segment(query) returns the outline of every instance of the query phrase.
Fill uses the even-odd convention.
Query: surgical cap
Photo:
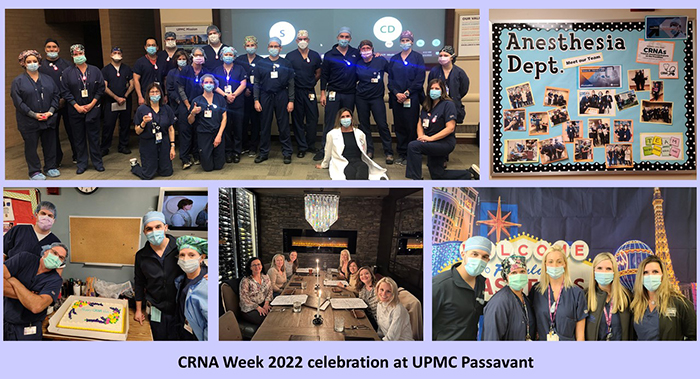
[[[213,75],[211,74],[204,74],[200,79],[200,84],[203,88],[205,78],[210,78],[213,80],[216,87],[219,87],[219,82],[217,78]]]
[[[166,32],[164,36],[165,39],[170,38],[176,38],[176,33],[171,31],[167,32]]]
[[[143,224],[144,226],[150,222],[155,221],[160,221],[164,224],[166,223],[164,214],[162,212],[154,211],[150,211],[146,213],[146,214],[143,218]]]
[[[208,250],[208,241],[202,238],[187,235],[177,238],[176,243],[179,251],[186,249],[191,249],[197,251],[201,255],[206,255]]]
[[[338,34],[339,35],[343,33],[347,33],[351,36],[352,36],[351,29],[348,27],[344,26],[339,29]]]
[[[373,50],[373,43],[369,40],[363,40],[359,43],[358,48],[359,49],[360,49],[364,46],[368,46],[372,48]]]
[[[457,56],[453,47],[449,45],[445,45],[439,52],[445,52],[451,55],[452,62],[454,63],[457,57]]]
[[[74,56],[75,52],[79,51],[84,53],[85,49],[84,45],[80,44],[75,44],[70,47],[70,52],[72,56],[73,54]]]
[[[526,262],[525,257],[512,255],[502,261],[502,268],[501,275],[504,280],[507,280],[508,275],[513,271],[518,269],[523,268],[527,271],[527,266]]]
[[[209,25],[211,26],[207,27],[206,32],[208,35],[211,31],[215,31],[219,34],[221,34],[219,29],[218,27],[214,25]]]
[[[488,239],[482,236],[473,236],[465,241],[465,246],[464,251],[477,250],[486,252],[490,254],[493,247],[493,243]]]
[[[51,42],[55,43],[56,45],[60,47],[60,46],[57,40],[52,38],[47,38],[45,42],[45,45]]]
[[[408,30],[404,30],[401,34],[399,39],[408,38],[413,42],[414,40],[414,36],[412,32]]]
[[[281,39],[277,37],[271,37],[269,40],[268,44],[273,42],[277,42],[281,47],[282,44]]]
[[[297,34],[297,38],[304,37],[309,37],[309,34],[307,30],[299,30]]]
[[[250,36],[246,36],[244,39],[244,43],[246,44],[249,43],[253,43],[257,45],[258,43],[258,41],[256,37],[251,35]]]
[[[228,53],[233,53],[234,56],[238,55],[237,54],[236,50],[232,47],[230,46],[226,46],[221,49],[221,53],[222,55]]]
[[[41,55],[35,50],[25,50],[20,53],[18,58],[19,62],[20,65],[24,67],[26,58],[30,56],[35,56],[40,62],[41,58]]]

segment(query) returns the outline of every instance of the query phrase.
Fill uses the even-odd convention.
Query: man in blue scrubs
[[[218,27],[214,25],[210,25],[207,29],[208,44],[203,47],[204,53],[206,57],[205,66],[206,70],[211,73],[214,69],[223,65],[223,55],[222,48],[228,46],[221,42],[221,33]]]
[[[244,93],[244,116],[243,121],[242,154],[248,153],[250,157],[255,157],[259,148],[260,136],[260,113],[255,110],[254,105],[253,90],[255,78],[254,68],[263,58],[257,55],[258,42],[256,36],[246,36],[244,40],[244,45],[246,53],[239,56],[234,61],[236,65],[241,65],[246,70],[247,80],[246,89]]]
[[[51,229],[56,217],[56,208],[53,203],[46,201],[42,201],[36,208],[34,212],[34,216],[36,220],[34,225],[17,225],[10,229],[3,237],[3,249],[5,258],[10,258],[21,252],[28,252],[40,257],[43,253],[42,246],[49,245],[57,242],[61,242],[51,231]]]
[[[119,124],[119,133],[118,152],[125,154],[131,154],[131,150],[128,148],[132,106],[132,102],[130,97],[133,89],[133,74],[131,69],[128,65],[121,63],[122,59],[122,50],[118,47],[113,47],[111,54],[112,61],[101,70],[105,81],[105,89],[106,99],[104,111],[104,120],[102,137],[101,152],[103,156],[107,155],[111,146],[115,126],[118,121]]]
[[[19,340],[42,340],[42,322],[47,314],[46,309],[58,298],[62,284],[61,276],[55,270],[66,261],[68,254],[68,248],[59,242],[49,245],[40,258],[29,252],[21,252],[4,262],[3,275],[4,316],[3,325],[3,337],[4,341]]]
[[[138,97],[138,104],[141,105],[147,104],[146,100],[149,95],[144,93],[146,87],[151,83],[156,82],[164,89],[164,81],[167,74],[167,65],[163,55],[158,55],[158,46],[155,38],[146,38],[144,47],[146,54],[138,59],[134,65],[133,69],[134,87],[136,93]]]

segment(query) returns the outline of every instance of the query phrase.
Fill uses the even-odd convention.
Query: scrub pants
[[[161,311],[161,318],[160,322],[155,322],[151,319],[150,324],[152,335],[154,341],[179,340],[180,338],[179,326],[180,324],[178,314],[169,314]]]
[[[130,124],[132,112],[132,105],[130,99],[127,99],[126,104],[126,110],[112,112],[111,107],[111,102],[105,102],[104,121],[102,136],[101,150],[107,150],[111,147],[114,130],[118,121],[119,124],[119,134],[118,151],[122,151],[128,148],[129,140]]]
[[[260,113],[254,109],[254,99],[252,95],[244,97],[244,107],[243,130],[243,134],[242,143],[243,149],[253,152],[257,152],[260,144]]]
[[[418,180],[422,179],[422,155],[427,155],[427,166],[432,180],[467,180],[471,179],[470,173],[466,170],[444,170],[445,157],[454,150],[456,143],[455,137],[448,137],[439,141],[425,142],[414,140],[408,144],[408,150],[406,170],[406,177],[410,179]]]
[[[20,325],[3,322],[3,341],[23,341],[42,340],[42,321],[37,321],[31,324],[29,323]],[[36,333],[32,335],[24,335],[24,327],[34,326],[36,329]]]
[[[177,124],[179,136],[180,149],[179,150],[180,158],[183,164],[188,162],[192,162],[192,158],[198,159],[199,154],[197,147],[197,134],[195,131],[195,126],[188,123],[187,118],[189,111],[182,102],[179,106],[177,114],[178,119]]]
[[[243,108],[238,108],[240,109],[227,110],[227,124],[224,132],[224,136],[226,144],[225,149],[226,156],[232,156],[235,154],[240,155],[242,151],[243,125],[243,121],[244,117]]]
[[[355,104],[355,94],[343,94],[336,92],[335,102],[328,100],[328,95],[330,91],[326,91],[327,99],[324,117],[324,125],[322,143],[322,147],[325,148],[326,138],[327,133],[335,127],[335,121],[338,111],[342,108],[347,108],[354,112]]]
[[[265,157],[269,156],[271,141],[271,132],[273,113],[277,121],[279,135],[279,139],[282,145],[282,152],[284,157],[292,155],[292,147],[290,134],[289,115],[287,111],[287,105],[289,101],[288,92],[286,88],[277,92],[260,92],[260,102],[262,107],[261,118],[260,147],[259,155]]]
[[[69,109],[69,115],[74,137],[75,149],[78,170],[86,170],[88,166],[88,153],[95,169],[103,168],[103,164],[100,146],[100,133],[99,114],[99,109],[93,108],[87,115],[79,113],[73,109]],[[93,114],[95,111],[97,115]]]
[[[420,108],[419,99],[417,95],[410,97],[411,105],[409,108],[405,108],[403,104],[395,102],[395,99],[391,99],[394,119],[394,125],[397,142],[397,148],[398,154],[402,157],[406,157],[409,142],[417,140],[417,127],[419,118]]]
[[[292,115],[294,126],[294,132],[299,152],[315,151],[315,145],[316,133],[319,115],[317,101],[314,89],[305,89],[295,88],[295,95],[294,108]],[[314,94],[314,100],[309,100],[309,94]]]
[[[169,155],[170,149],[170,144],[165,137],[161,143],[156,144],[154,139],[139,139],[139,149],[141,161],[141,165],[137,164],[131,168],[131,172],[135,175],[144,180],[150,180],[157,174],[162,177],[167,177],[173,174],[172,162]]]
[[[25,143],[24,151],[25,155],[25,159],[27,163],[29,176],[38,172],[42,172],[41,161],[37,152],[39,142],[41,142],[42,149],[44,157],[44,171],[57,168],[56,157],[55,128],[51,128],[49,129],[37,130],[32,132],[24,131],[20,131]]]
[[[370,113],[371,112],[377,125],[385,156],[393,154],[390,131],[386,119],[386,110],[383,97],[368,100],[357,97],[356,100],[357,113],[360,125],[359,129],[365,133],[367,142],[367,154],[374,154],[374,147],[371,134]]]
[[[366,163],[361,160],[357,160],[359,161],[349,162],[347,166],[345,167],[344,172],[346,180],[369,180],[369,169]]]
[[[60,134],[60,121],[63,120],[64,127],[66,131],[69,141],[71,148],[72,160],[76,160],[76,156],[75,149],[74,139],[67,106],[65,106],[58,110],[58,118],[56,121],[56,126],[55,130],[56,136],[56,162],[57,166],[61,165],[63,157],[63,152],[61,147]]]
[[[197,140],[199,148],[199,153],[201,165],[203,170],[208,172],[214,170],[221,170],[225,163],[225,151],[226,139],[222,137],[221,143],[215,148],[213,144],[216,137],[217,132],[207,132],[197,131]]]

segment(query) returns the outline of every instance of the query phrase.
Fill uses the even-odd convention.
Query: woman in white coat
[[[387,179],[386,170],[373,161],[367,154],[367,146],[365,134],[355,126],[351,109],[341,108],[337,115],[334,129],[327,133],[324,159],[321,164],[316,165],[317,169],[329,168],[331,180],[353,180],[370,179],[374,180]]]

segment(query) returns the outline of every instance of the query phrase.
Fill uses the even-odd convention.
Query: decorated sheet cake
[[[112,303],[107,299],[95,298],[95,301],[85,300],[79,300],[73,301],[68,311],[64,314],[57,327],[63,328],[87,330],[115,333],[124,333],[125,310],[122,304]]]

